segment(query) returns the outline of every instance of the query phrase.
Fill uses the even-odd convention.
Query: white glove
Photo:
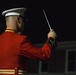
[[[51,38],[56,39],[57,36],[55,31],[52,29],[51,29],[50,33],[49,31],[47,38],[48,37],[49,40]]]

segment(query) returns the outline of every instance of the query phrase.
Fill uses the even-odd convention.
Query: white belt
[[[15,74],[15,70],[5,69],[0,69],[0,74]],[[22,70],[18,70],[18,74],[23,74],[25,72]]]

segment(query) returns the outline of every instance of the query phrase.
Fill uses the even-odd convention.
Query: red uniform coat
[[[0,35],[0,69],[14,69],[15,67],[19,68],[23,68],[23,64],[21,64],[21,63],[23,59],[20,58],[23,56],[26,58],[30,58],[34,59],[45,60],[49,58],[50,58],[51,53],[51,49],[50,45],[45,43],[43,47],[41,48],[38,47],[32,44],[27,37],[27,36],[20,35],[13,32],[4,32],[4,33]]]

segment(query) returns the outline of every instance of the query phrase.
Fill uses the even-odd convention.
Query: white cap
[[[12,9],[6,10],[2,12],[2,15],[6,17],[9,16],[24,16],[24,12],[26,11],[26,8],[14,8]]]

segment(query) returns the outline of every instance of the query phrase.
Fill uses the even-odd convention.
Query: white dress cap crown
[[[17,16],[15,15],[20,16],[18,15],[23,16],[24,16],[24,12],[26,11],[26,8],[14,8],[12,9],[6,10],[2,12],[2,15],[6,17],[9,16],[15,16],[13,15]]]

